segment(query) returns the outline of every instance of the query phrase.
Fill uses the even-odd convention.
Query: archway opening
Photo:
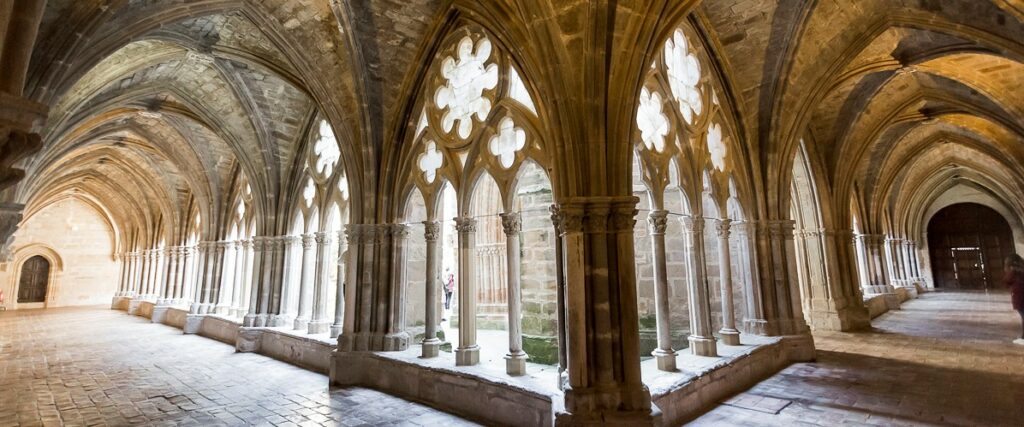
[[[997,288],[1005,257],[1014,253],[1012,231],[1006,219],[996,211],[986,206],[973,203],[958,203],[942,209],[931,218],[928,224],[928,237],[932,270],[936,288],[947,289],[985,290]]]

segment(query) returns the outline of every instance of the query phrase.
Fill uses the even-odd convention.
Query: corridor
[[[697,419],[693,424],[707,426],[734,425],[976,425],[1023,425],[1024,414],[1024,348],[1009,343],[1019,332],[1018,318],[1011,308],[1007,293],[947,293],[933,292],[904,303],[901,310],[890,312],[873,320],[874,330],[860,333],[823,332],[814,334],[818,362],[795,364]]]
[[[0,311],[0,427],[48,425],[182,425],[186,426],[243,425],[411,425],[463,425],[468,423],[446,413],[369,389],[353,388],[327,390],[328,377],[253,353],[235,353],[233,347],[207,338],[182,334],[180,330],[102,307]]]

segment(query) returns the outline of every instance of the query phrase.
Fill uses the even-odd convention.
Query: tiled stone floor
[[[1024,426],[1024,347],[1009,343],[1019,332],[1019,317],[1011,310],[1007,293],[929,293],[904,304],[902,310],[884,314],[873,321],[874,330],[860,333],[814,333],[818,354],[816,363],[795,364],[740,395],[751,406],[757,407],[761,397],[774,406],[780,399],[792,402],[776,415],[722,404],[694,421],[695,425],[717,426],[728,425],[756,426],[769,425],[907,425]]]
[[[231,346],[193,335],[182,335],[181,331],[119,312],[97,307],[0,312],[0,426],[65,425],[184,425],[202,426],[225,425],[462,425],[470,423],[424,406],[366,388],[328,389],[327,377],[259,355],[236,353]]]

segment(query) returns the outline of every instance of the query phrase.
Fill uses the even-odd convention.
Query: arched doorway
[[[1003,266],[1003,259],[1014,252],[1011,228],[1003,216],[996,211],[983,205],[972,203],[960,203],[946,207],[935,214],[928,223],[928,237],[930,252],[930,257],[936,288],[953,289],[969,289],[976,290],[997,288]]]
[[[45,302],[49,280],[50,264],[48,260],[42,256],[37,255],[30,258],[22,264],[18,292],[18,303],[40,303]]]

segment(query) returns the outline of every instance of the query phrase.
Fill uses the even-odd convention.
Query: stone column
[[[148,298],[149,286],[148,288],[149,268],[149,260],[150,250],[146,250],[140,251],[140,264],[139,287],[138,299],[144,299]]]
[[[521,325],[522,317],[521,286],[521,268],[520,249],[521,215],[516,212],[500,214],[504,232],[506,236],[508,318],[509,352],[505,357],[507,374],[515,376],[525,375],[527,355],[523,350]]]
[[[229,306],[226,314],[231,317],[240,317],[241,315],[239,308],[241,305],[243,288],[244,274],[244,241],[241,240],[234,242],[233,249],[234,267],[231,296]]]
[[[299,298],[297,315],[293,325],[295,330],[308,330],[308,324],[312,315],[313,294],[315,277],[316,245],[315,236],[312,234],[304,234],[301,236],[302,252],[302,266],[300,274],[299,287]]]
[[[216,305],[215,312],[222,315],[230,315],[234,276],[233,271],[233,263],[228,261],[233,261],[233,255],[235,252],[235,241],[221,241],[217,242],[218,248],[217,286],[215,290],[215,301]]]
[[[253,239],[242,240],[243,259],[242,263],[243,275],[239,303],[237,306],[237,312],[236,317],[244,317],[248,310],[250,299],[251,290],[253,286],[252,280],[253,266]]]
[[[899,300],[895,294],[895,290],[890,279],[890,272],[886,263],[884,249],[885,237],[882,235],[866,235],[868,245],[867,245],[869,256],[869,264],[871,271],[872,283],[868,293],[878,295],[883,295],[886,304],[889,309],[895,309],[899,308]]]
[[[243,320],[243,325],[247,327],[257,326],[259,317],[258,308],[258,304],[262,272],[262,261],[265,244],[265,237],[261,236],[254,236],[252,239],[252,262],[248,266],[250,270],[249,276],[251,280],[248,304],[248,310]]]
[[[384,341],[394,343],[405,343],[401,345],[408,346],[409,336],[406,330],[405,310],[406,302],[406,264],[405,260],[406,252],[405,245],[409,232],[409,227],[404,224],[391,224],[383,226],[390,238],[384,240],[382,250],[386,250],[390,244],[391,259],[390,263],[391,269],[388,279],[390,300],[389,309],[379,311],[386,314],[386,319],[387,328]]]
[[[272,306],[273,288],[275,284],[275,274],[277,263],[277,257],[282,247],[280,240],[275,237],[264,237],[264,244],[259,264],[260,272],[259,289],[260,291],[257,309],[258,313],[257,318],[257,327],[273,326],[274,314],[272,311]]]
[[[920,270],[920,265],[916,245],[917,245],[916,241],[908,241],[908,248],[913,272],[915,279],[919,281],[923,281],[922,274]]]
[[[332,237],[332,232],[318,232],[314,235],[317,248],[316,269],[314,286],[313,309],[312,317],[308,324],[308,334],[321,334],[329,332],[329,327],[331,323],[327,318],[326,311],[329,294],[329,285],[330,279],[329,275],[333,267],[330,256]]]
[[[722,327],[719,333],[724,344],[734,346],[740,344],[740,336],[736,326],[734,311],[734,302],[731,261],[730,244],[729,240],[731,220],[727,219],[718,220],[717,226],[718,248],[719,261],[722,314],[723,318]]]
[[[424,221],[424,234],[426,246],[425,297],[425,333],[422,345],[421,357],[429,358],[438,356],[441,342],[437,337],[437,328],[439,321],[437,310],[439,295],[438,290],[441,259],[439,255],[441,230],[442,223],[438,221]]]
[[[172,290],[171,305],[175,305],[179,304],[182,298],[186,277],[185,272],[187,261],[186,254],[188,249],[184,246],[180,246],[175,249],[176,254],[175,273],[174,289]]]
[[[345,277],[346,271],[345,266],[346,240],[344,231],[339,231],[336,237],[338,240],[338,248],[337,257],[335,261],[337,265],[336,290],[336,295],[334,317],[334,321],[330,328],[330,338],[336,338],[342,333],[345,315],[345,292],[346,282]]]
[[[178,276],[179,248],[177,247],[171,247],[167,249],[167,258],[166,289],[164,293],[164,304],[171,305],[173,303]]]
[[[477,220],[472,217],[456,217],[455,221],[458,234],[458,250],[459,276],[457,284],[459,301],[459,347],[455,350],[457,366],[475,365],[479,363],[479,354],[480,348],[477,342],[476,315],[477,309],[477,292],[475,256]]]
[[[757,335],[764,335],[766,330],[766,321],[763,314],[761,288],[757,275],[758,271],[756,257],[751,252],[755,246],[755,237],[756,231],[755,224],[749,221],[740,221],[732,223],[731,230],[735,230],[740,250],[739,255],[740,265],[744,267],[742,280],[744,284],[743,288],[745,296],[746,308],[746,315],[743,319],[743,328],[745,332]]]
[[[556,423],[582,424],[613,420],[620,425],[651,423],[651,396],[641,378],[635,268],[633,241],[637,197],[581,197],[565,199],[559,206],[559,232],[562,242],[566,308],[566,336],[568,383],[564,386],[565,410],[556,415]]]
[[[653,257],[655,307],[656,311],[657,347],[651,354],[656,358],[658,370],[666,371],[677,371],[676,353],[673,347],[670,325],[669,286],[667,267],[665,235],[667,224],[668,210],[655,210],[650,212],[647,218],[651,240]]]
[[[561,221],[560,206],[553,204],[549,207],[550,217],[554,229],[555,239],[555,263],[556,285],[556,322],[559,362],[557,384],[560,391],[569,386],[568,371],[566,321],[567,323],[565,274],[563,264],[564,258],[563,243],[560,237]]]
[[[194,282],[195,268],[194,266],[196,257],[198,256],[196,247],[193,246],[189,247],[185,247],[183,251],[185,259],[183,270],[182,291],[179,297],[179,303],[184,304],[188,301],[192,300],[194,291]]]
[[[126,279],[125,296],[131,297],[136,293],[134,292],[135,286],[135,268],[136,252],[128,252],[126,255],[127,272]]]
[[[281,271],[281,300],[280,313],[277,317],[279,322],[287,326],[294,327],[295,314],[291,307],[297,300],[298,289],[292,274],[293,270],[292,265],[294,259],[302,254],[295,255],[296,247],[302,240],[299,236],[286,235],[280,237],[283,247],[283,263]]]
[[[128,265],[126,253],[117,254],[117,258],[121,261],[119,272],[118,286],[117,291],[114,296],[116,298],[125,295],[127,269]]]
[[[706,277],[706,269],[704,251],[704,228],[705,220],[701,217],[687,215],[680,219],[686,236],[687,255],[690,273],[688,284],[688,297],[690,308],[690,314],[691,334],[688,338],[692,354],[700,356],[717,356],[717,349],[716,340],[712,333],[711,318],[710,297]]]

